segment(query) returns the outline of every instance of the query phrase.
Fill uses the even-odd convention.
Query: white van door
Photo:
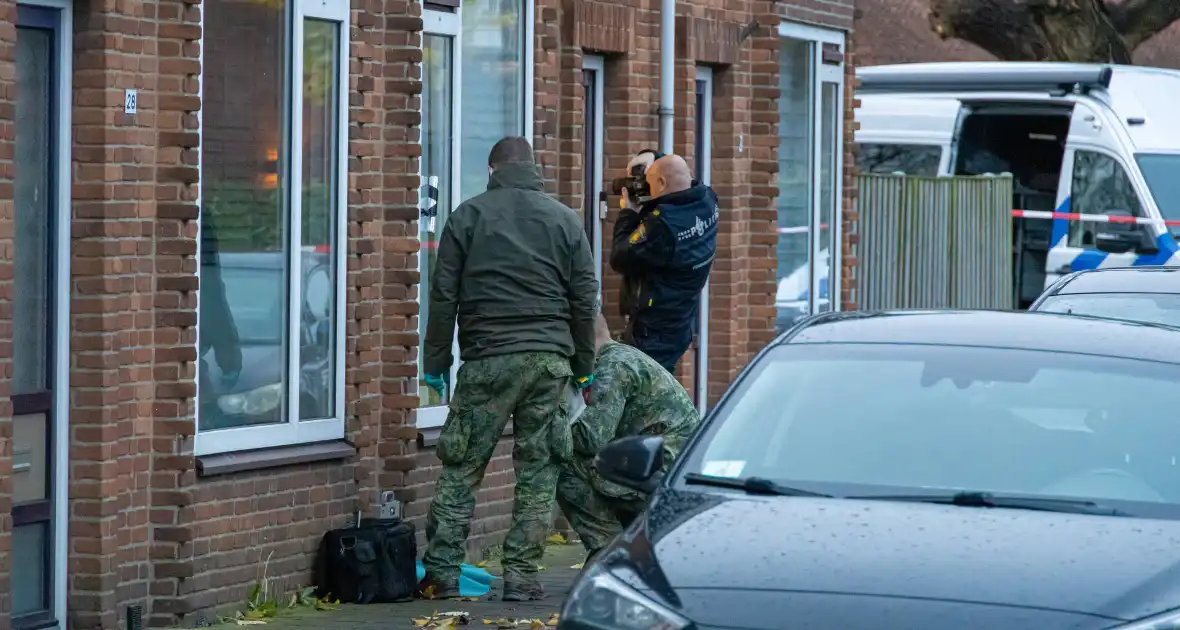
[[[1054,218],[1051,245],[1046,266],[1046,288],[1064,274],[1087,269],[1166,264],[1173,256],[1177,247],[1171,238],[1160,238],[1166,231],[1160,225],[1108,223],[1082,220],[1075,215],[1124,216],[1147,220],[1151,215],[1145,183],[1128,160],[1119,138],[1103,116],[1090,105],[1081,101],[1074,110],[1059,187],[1058,213],[1068,213],[1076,216]]]

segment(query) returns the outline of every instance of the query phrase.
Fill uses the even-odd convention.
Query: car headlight
[[[1174,610],[1170,612],[1128,623],[1128,624],[1117,626],[1112,630],[1180,630],[1180,610]]]
[[[278,408],[281,404],[283,396],[283,387],[281,383],[276,383],[244,392],[219,396],[217,403],[223,413],[233,415],[243,414],[248,415],[258,415],[270,412]]]
[[[581,627],[609,630],[682,630],[691,626],[691,621],[674,611],[648,597],[606,571],[599,565],[593,565],[570,594],[560,619],[564,622],[571,622]]]

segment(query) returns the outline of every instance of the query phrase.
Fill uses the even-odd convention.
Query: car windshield
[[[1048,312],[1081,315],[1173,326],[1180,326],[1180,295],[1174,294],[1130,293],[1105,293],[1101,294],[1066,294],[1047,297],[1037,310]]]
[[[1180,165],[1180,154],[1137,154],[1137,161],[1147,183],[1151,193],[1164,219],[1171,221],[1180,221],[1180,178],[1175,177]],[[1180,225],[1169,226],[1170,232],[1175,236],[1180,235]]]
[[[241,342],[255,345],[277,345],[281,343],[285,310],[282,303],[284,296],[284,278],[282,269],[239,267],[226,266],[221,269],[228,304]]]
[[[740,478],[757,477],[804,490],[842,496],[954,490],[1154,503],[1171,514],[1180,497],[1180,420],[1163,410],[1180,383],[1180,365],[1082,354],[985,347],[831,343],[783,345],[763,355],[710,420],[677,472]]]

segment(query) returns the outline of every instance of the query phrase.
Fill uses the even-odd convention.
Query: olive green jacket
[[[569,358],[575,377],[592,374],[595,350],[594,325],[598,285],[589,244],[577,213],[547,195],[536,164],[509,164],[492,172],[487,191],[461,204],[448,218],[441,233],[431,285],[423,365],[425,374],[447,373],[453,362],[452,347],[456,316],[458,320],[460,358],[465,361],[512,353],[537,351],[558,353]]]

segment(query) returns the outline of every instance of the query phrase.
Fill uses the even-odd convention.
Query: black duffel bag
[[[414,526],[399,519],[377,519],[367,518],[361,520],[359,527],[349,527],[328,531],[322,538],[316,564],[316,576],[317,596],[354,604],[388,603],[412,600],[416,586],[416,541]]]

